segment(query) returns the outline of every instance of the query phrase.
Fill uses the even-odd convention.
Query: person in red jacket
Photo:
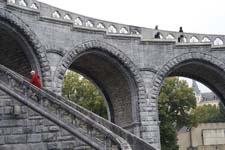
[[[36,72],[32,70],[30,73],[31,73],[31,80],[29,82],[39,88],[41,88],[41,83],[39,75],[36,73],[34,73]]]

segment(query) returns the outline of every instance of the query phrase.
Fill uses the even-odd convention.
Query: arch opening
[[[99,48],[92,48],[87,50],[76,55],[71,65],[67,68],[78,73],[82,75],[89,80],[99,89],[103,96],[106,102],[107,107],[110,120],[120,126],[133,132],[133,123],[138,121],[136,112],[137,106],[136,101],[137,103],[137,95],[138,90],[136,89],[136,85],[132,76],[128,70],[124,66],[116,57],[106,52],[99,50]]]
[[[37,58],[32,47],[31,46],[25,36],[18,31],[17,29],[6,22],[0,20],[0,39],[1,43],[0,48],[0,64],[1,64],[24,76],[26,77],[30,77],[30,71],[32,70],[36,70],[40,75],[40,66]]]
[[[202,83],[211,89],[223,102],[224,104],[225,100],[225,86],[224,88],[225,83],[224,78],[225,80],[224,72],[222,69],[215,65],[205,61],[196,59],[192,59],[194,60],[188,60],[181,63],[175,66],[169,71],[167,76],[169,77],[172,76],[180,76],[189,78],[193,79]]]
[[[63,96],[81,106],[93,112],[102,117],[111,121],[111,117],[109,107],[104,95],[97,85],[92,81],[86,77],[85,77],[79,73],[71,70],[67,70],[66,74],[65,74],[63,83],[62,92],[62,96]]]
[[[170,145],[174,145],[179,144],[179,146],[183,147],[187,146],[187,148],[191,146],[192,139],[185,139],[184,135],[189,135],[192,131],[191,129],[197,130],[208,123],[221,123],[225,121],[224,118],[225,113],[224,113],[224,89],[225,81],[224,83],[225,76],[223,66],[217,58],[209,57],[212,59],[204,59],[210,56],[201,57],[202,59],[196,57],[199,55],[191,55],[197,58],[190,58],[190,54],[189,57],[177,57],[175,61],[173,60],[169,62],[164,67],[158,75],[161,74],[161,88],[159,88],[160,94],[158,94],[159,118],[161,123],[160,125],[161,143],[163,148],[170,146],[165,143],[168,142],[166,138],[169,134],[168,130],[171,129],[171,138],[175,141],[169,140]],[[180,81],[178,81],[178,77],[183,77],[193,79],[192,86]],[[196,81],[200,82],[210,89],[212,91],[205,92],[198,88]],[[198,144],[199,143],[195,143],[197,148]],[[200,137],[202,135],[194,135]],[[186,141],[185,145],[182,141]],[[220,102],[223,102],[222,106]],[[175,62],[177,63],[170,63]],[[189,88],[192,87],[193,89]]]

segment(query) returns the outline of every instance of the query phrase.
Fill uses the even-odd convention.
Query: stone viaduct
[[[36,70],[41,76],[42,82],[45,88],[60,95],[61,93],[63,79],[67,69],[70,69],[80,73],[89,79],[99,88],[103,95],[108,109],[109,118],[111,122],[131,132],[152,145],[155,149],[160,148],[159,122],[157,106],[157,100],[163,80],[169,76],[182,76],[194,79],[203,83],[212,89],[220,98],[224,103],[225,97],[225,36],[221,35],[213,35],[165,31],[126,25],[97,19],[84,16],[70,12],[33,0],[0,0],[0,64],[25,77],[29,77],[29,73],[31,69]],[[25,143],[32,139],[26,136],[26,141],[15,139],[15,135],[10,137],[6,134],[5,127],[11,129],[10,135],[13,135],[13,129],[9,124],[13,122],[13,116],[9,119],[3,119],[16,110],[20,111],[14,107],[10,107],[2,102],[0,106],[0,134],[0,147],[12,144],[18,144]],[[37,135],[33,139],[37,143],[44,139],[42,134],[39,140]],[[178,43],[178,38],[182,35],[182,41]],[[161,34],[159,38],[154,38],[157,33]],[[54,145],[47,145],[51,148],[54,149]],[[5,91],[4,87],[0,86],[1,90]],[[58,130],[53,127],[48,130]],[[42,144],[39,149],[45,149]],[[13,124],[19,126],[18,122]]]

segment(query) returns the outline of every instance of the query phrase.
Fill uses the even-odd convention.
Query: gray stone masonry
[[[48,89],[58,94],[61,94],[63,79],[67,69],[73,70],[85,76],[98,87],[105,99],[108,109],[110,121],[124,128],[159,148],[160,148],[160,140],[158,110],[157,103],[161,85],[166,77],[173,76],[182,76],[191,78],[201,82],[213,90],[224,103],[225,99],[225,35],[212,35],[167,31],[144,28],[111,22],[88,17],[73,13],[33,0],[0,0],[0,64],[4,65],[25,77],[29,77],[29,72],[31,69],[35,70],[40,74],[43,86]],[[63,147],[71,144],[64,144],[70,141],[70,137],[66,136],[66,140],[58,143],[57,141],[63,138],[61,129],[53,126],[44,119],[35,115],[31,116],[32,112],[28,113],[28,109],[22,106],[20,108],[12,107],[12,101],[3,98],[0,101],[0,112],[1,116],[0,125],[0,139],[1,149],[25,149],[31,147],[38,149],[58,149],[55,147]],[[160,35],[158,39],[154,39],[156,33]],[[10,115],[13,111],[17,116]],[[182,40],[178,41],[181,36]],[[49,130],[49,125],[52,131]]]
[[[0,109],[3,109],[0,114],[0,150],[58,150],[73,150],[76,148],[88,147],[84,143],[80,141],[69,133],[53,123],[44,118],[40,115],[32,110],[21,104],[12,98],[6,95],[5,93],[1,92],[0,98],[1,104]],[[22,111],[19,113],[15,114],[13,111],[14,106],[19,107]]]

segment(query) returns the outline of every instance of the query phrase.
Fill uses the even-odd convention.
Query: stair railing
[[[32,85],[28,82],[22,77],[16,73],[5,67],[0,64],[0,89],[2,90],[19,101],[32,109],[56,124],[66,130],[79,139],[94,149],[105,150],[119,149],[124,150],[130,150],[132,149],[128,142],[105,127],[74,108],[67,103],[60,100],[47,92]]]

